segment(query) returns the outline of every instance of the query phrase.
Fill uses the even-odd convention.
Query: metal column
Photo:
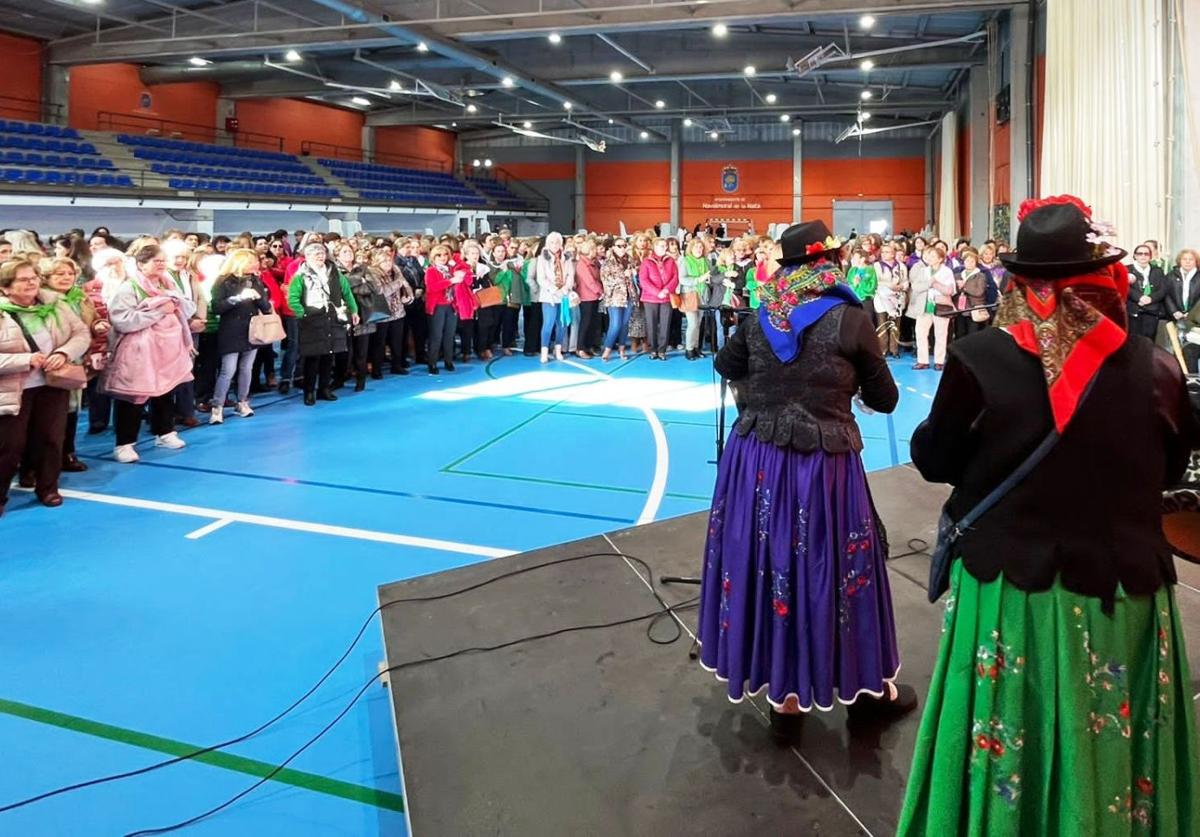
[[[797,122],[794,127],[793,144],[792,207],[792,223],[799,223],[803,218],[803,122]],[[800,133],[795,133],[796,129]]]
[[[575,190],[574,201],[575,207],[574,222],[575,232],[585,226],[585,198],[586,188],[585,165],[585,148],[578,144],[575,148]]]
[[[1037,191],[1036,184],[1032,184],[1032,173],[1031,166],[1033,137],[1030,116],[1032,111],[1030,97],[1033,56],[1031,52],[1031,25],[1028,6],[1014,6],[1010,12],[1010,121],[1011,153],[1010,173],[1011,177],[1010,197],[1011,215],[1015,220],[1017,207]]]
[[[669,220],[673,229],[678,229],[681,224],[681,188],[680,184],[681,162],[682,130],[679,120],[673,120],[670,129],[670,187]]]
[[[970,202],[969,236],[977,246],[992,236],[991,214],[990,173],[993,164],[990,155],[990,130],[992,106],[990,95],[987,67],[976,66],[971,69],[968,92],[968,116],[970,128]]]

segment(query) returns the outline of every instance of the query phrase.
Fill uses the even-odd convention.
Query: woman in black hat
[[[946,579],[934,577],[930,594],[948,593],[942,642],[927,701],[898,830],[900,837],[955,835],[1090,837],[1094,835],[1194,835],[1200,832],[1200,783],[1191,680],[1172,586],[1177,578],[1160,519],[1160,493],[1181,476],[1196,435],[1180,368],[1169,355],[1126,331],[1124,301],[1129,282],[1119,252],[1102,241],[1111,231],[1091,221],[1090,212],[1076,197],[1065,196],[1022,204],[1016,254],[1000,256],[1014,278],[992,328],[953,345],[931,413],[912,438],[912,459],[927,480],[954,485],[946,516],[957,523],[1000,487],[999,499],[958,536]],[[1033,462],[1023,479],[1007,479]]]
[[[719,465],[704,560],[699,621],[702,665],[728,684],[728,696],[733,702],[766,689],[774,726],[783,733],[800,713],[849,703],[851,715],[899,716],[917,706],[913,690],[893,685],[900,666],[886,567],[886,534],[877,520],[860,455],[863,444],[850,404],[856,395],[871,409],[890,413],[899,394],[881,352],[872,317],[847,285],[836,260],[841,244],[820,221],[792,225],[783,234],[772,274],[760,287],[761,307],[745,319],[715,360],[716,369],[735,385],[740,414]]]

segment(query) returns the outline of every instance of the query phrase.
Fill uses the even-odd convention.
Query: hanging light
[[[747,65],[743,71],[745,76],[752,77],[756,75],[756,67],[753,65]]]
[[[875,67],[875,63],[870,59],[866,59],[861,62],[860,67],[863,71],[869,72]]]
[[[196,67],[201,67],[206,66],[212,63],[210,60],[197,56],[193,56],[188,59],[189,64]]]
[[[719,135],[717,131],[711,131],[710,133],[710,137],[715,140],[719,138]]]
[[[549,43],[557,45],[561,43],[562,37],[559,33],[555,32],[551,32],[548,36]]]
[[[654,105],[656,109],[661,109],[665,108],[665,103],[662,99],[654,101]]]
[[[401,91],[403,88],[402,84],[397,80],[392,80],[389,85],[389,89],[393,91]]]
[[[290,49],[285,54],[285,60],[289,62],[297,62],[301,60],[301,55],[296,49]]]
[[[691,127],[693,124],[693,120],[689,118],[685,118],[682,123],[684,127]]]
[[[722,23],[717,23],[712,28],[712,36],[719,38],[725,38],[728,34],[728,28],[726,24]]]
[[[859,27],[864,30],[868,30],[874,27],[877,19],[871,15],[867,14],[860,17],[859,22]]]
[[[508,88],[512,88],[516,85],[514,79],[510,76],[505,76],[501,82],[503,87]]]
[[[639,135],[641,139],[646,140],[649,136],[648,131],[642,130]]]
[[[477,158],[472,161],[472,165],[475,169],[476,168],[480,167],[482,164],[480,159]]]
[[[860,99],[864,101],[872,100],[873,96],[871,90],[863,90],[860,95]]]
[[[792,130],[792,136],[797,137],[801,135],[801,129],[798,127],[794,127]]]
[[[478,110],[477,106],[473,104],[468,104],[466,108],[467,113],[473,114],[477,112]]]
[[[356,96],[351,98],[351,102],[357,105],[365,107],[370,106],[371,102],[367,98]]]
[[[483,164],[485,168],[489,168],[493,166],[493,161],[489,158],[484,158]]]
[[[429,51],[428,45],[423,41],[422,41],[417,44],[416,48],[418,52],[425,53]]]
[[[773,93],[768,93],[764,98],[767,104],[775,104],[777,101],[777,95]]]
[[[563,104],[563,108],[566,110],[570,111],[573,107],[572,103],[569,101],[564,101]]]
[[[871,114],[868,112],[862,112],[858,114],[858,122],[866,122],[871,118]]]
[[[532,127],[532,122],[528,121],[524,121],[523,124],[523,128],[527,129],[531,129]]]
[[[780,114],[780,121],[785,123],[790,122],[791,118],[789,114]]]
[[[610,74],[610,79],[614,84],[619,83],[623,80],[623,74],[617,70],[613,70]]]

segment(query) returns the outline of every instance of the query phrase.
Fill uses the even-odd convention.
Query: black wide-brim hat
[[[836,247],[826,248],[825,244],[833,236],[823,220],[815,220],[791,225],[780,235],[781,256],[778,260],[779,264],[785,266],[801,264],[813,261],[839,251],[841,247],[840,242]],[[808,252],[817,244],[822,245],[819,251]]]
[[[1111,246],[1103,255],[1097,255],[1097,245],[1087,240],[1093,229],[1090,220],[1079,207],[1072,203],[1056,203],[1036,208],[1019,224],[1016,252],[1000,254],[999,259],[1010,272],[1016,275],[1036,279],[1064,279],[1093,272],[1124,259],[1127,252]]]

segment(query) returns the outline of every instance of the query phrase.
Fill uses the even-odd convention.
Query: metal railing
[[[228,132],[215,127],[132,114],[123,114],[101,111],[97,113],[97,130],[119,133],[135,133],[163,138],[199,142],[222,146],[261,149],[282,152],[284,147],[284,139],[279,136],[248,131]]]
[[[306,140],[301,143],[301,156],[309,156],[321,158],[330,158],[352,162],[361,162],[437,172],[447,172],[450,166],[444,161],[387,152],[368,152],[361,148],[344,146],[316,141]]]
[[[526,181],[513,175],[502,167],[483,167],[465,166],[463,170],[467,177],[491,179],[506,188],[534,211],[548,212],[550,201],[548,197]]]
[[[0,116],[25,121],[64,125],[64,108],[62,104],[27,98],[0,95]]]

